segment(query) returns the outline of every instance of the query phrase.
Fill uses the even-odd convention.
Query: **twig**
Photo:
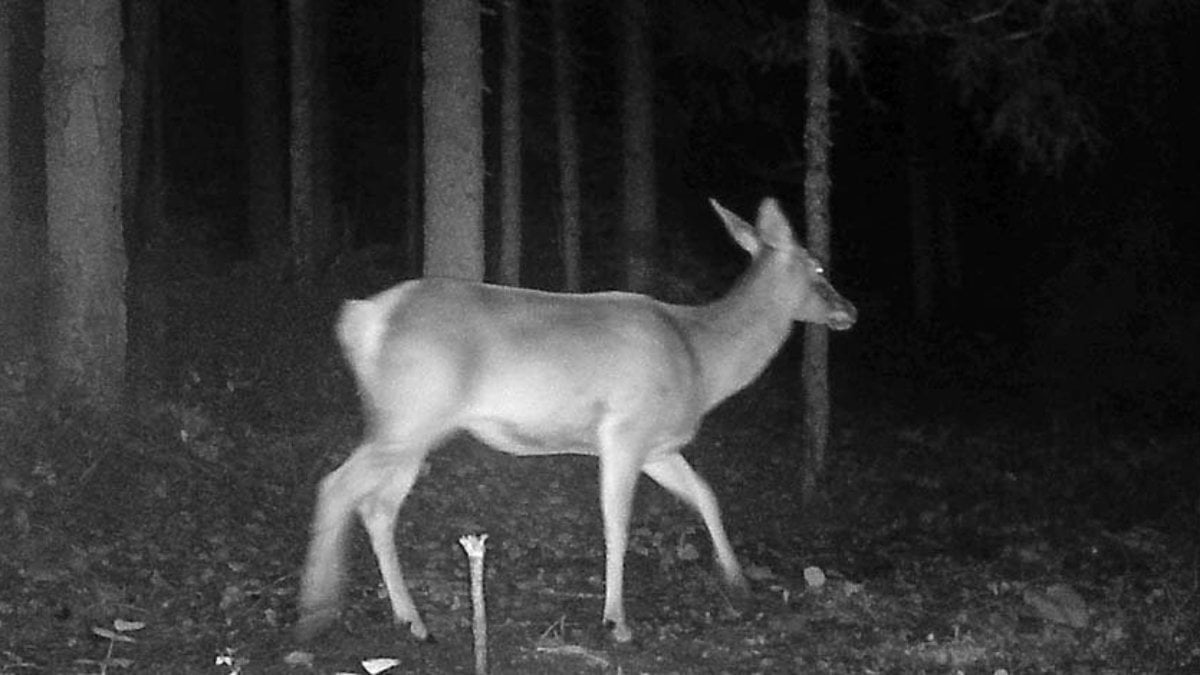
[[[485,545],[487,534],[462,536],[459,541],[468,556],[470,564],[471,591],[473,606],[473,626],[475,657],[475,675],[487,675],[487,628],[485,599],[483,581]]]

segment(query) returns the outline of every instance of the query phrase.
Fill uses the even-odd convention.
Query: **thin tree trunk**
[[[520,0],[506,0],[502,7],[503,61],[501,69],[501,140],[500,211],[501,230],[499,275],[501,284],[516,286],[520,284],[522,237],[522,148],[521,39]]]
[[[812,255],[828,264],[830,259],[830,222],[829,199],[831,188],[829,157],[832,143],[830,127],[829,40],[829,11],[827,0],[809,0],[808,30],[807,109],[805,133],[806,168],[805,179],[805,206],[807,226],[807,244]],[[804,427],[803,432],[805,459],[801,481],[801,502],[806,509],[820,502],[826,464],[830,424],[830,410],[828,376],[828,328],[806,323],[802,375],[805,397]]]
[[[564,285],[566,291],[577,292],[581,290],[581,202],[579,178],[580,164],[575,103],[576,74],[567,13],[569,0],[552,0],[552,18],[555,107],[556,128],[559,152],[558,157],[561,220],[560,227],[560,247],[564,270]]]
[[[274,0],[240,0],[241,17],[242,73],[244,87],[243,115],[246,137],[246,216],[248,227],[258,260],[270,267],[286,267],[287,251],[286,221],[288,205],[287,166],[285,149],[287,122],[285,110],[283,44],[279,32],[280,20]]]
[[[314,168],[316,150],[314,146],[314,80],[315,72],[314,49],[313,0],[289,0],[291,49],[290,72],[291,91],[290,110],[290,135],[289,144],[291,185],[289,210],[290,254],[293,276],[302,283],[312,281],[316,273],[317,224],[315,219]]]
[[[483,207],[482,75],[479,4],[477,0],[425,0],[423,16],[425,80],[424,100],[425,164],[425,272],[429,275],[481,281],[484,274]]]
[[[423,266],[423,155],[423,108],[422,99],[423,85],[421,4],[412,2],[411,8],[409,61],[406,76],[406,84],[408,95],[407,118],[405,123],[406,151],[404,166],[405,194],[406,198],[403,244],[406,275],[413,277],[420,276]]]
[[[623,217],[625,252],[626,289],[639,292],[649,291],[656,235],[656,175],[654,149],[654,80],[648,9],[646,0],[624,0],[621,5],[622,29],[621,61],[623,94]]]
[[[126,264],[121,221],[120,99],[122,71],[121,54],[121,6],[119,0],[47,0],[45,7],[45,59],[44,66],[46,130],[47,210],[52,296],[47,344],[50,384],[57,394],[80,394],[85,403],[96,410],[109,411],[118,406],[123,394],[126,349],[125,282]]]
[[[2,351],[6,345],[14,344],[21,320],[17,294],[19,284],[13,283],[19,250],[13,201],[13,171],[15,164],[10,153],[9,144],[10,114],[11,65],[13,26],[10,15],[16,12],[13,0],[0,0],[0,269],[6,269],[7,283],[0,284],[0,360],[6,360],[16,355]]]
[[[333,203],[333,181],[330,174],[333,156],[333,149],[330,120],[328,67],[329,63],[328,47],[331,21],[330,0],[309,0],[311,23],[311,96],[310,100],[311,128],[310,137],[312,145],[310,177],[312,188],[312,212],[313,272],[318,273],[326,271],[339,254],[343,252],[343,244],[352,245],[353,224],[349,217],[341,219],[335,217]]]

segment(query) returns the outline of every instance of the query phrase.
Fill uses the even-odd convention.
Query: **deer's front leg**
[[[613,443],[602,443],[600,455],[600,492],[606,549],[605,602],[603,620],[615,641],[623,643],[632,640],[632,633],[627,623],[623,603],[623,569],[628,540],[628,529],[636,483],[640,471],[641,451],[631,445]]]

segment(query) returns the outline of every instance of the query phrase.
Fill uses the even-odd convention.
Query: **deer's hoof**
[[[304,612],[294,627],[293,633],[297,641],[303,643],[310,641],[326,629],[336,619],[338,612],[335,607],[326,607]]]
[[[611,638],[616,642],[620,644],[626,644],[632,641],[633,637],[632,632],[624,621],[618,622],[611,620],[606,620],[604,624],[606,630]]]
[[[397,620],[397,625],[404,626],[406,625],[411,636],[417,642],[428,644],[436,644],[437,640],[420,619],[409,621]]]
[[[727,589],[731,596],[738,598],[745,598],[751,595],[751,588],[749,583],[745,576],[739,575],[725,578]]]

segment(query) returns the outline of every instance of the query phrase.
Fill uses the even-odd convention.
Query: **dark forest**
[[[1200,7],[1183,0],[658,0],[206,0],[0,0],[0,542],[0,673],[245,672],[1185,673],[1200,670],[1200,132],[1192,116],[1200,93]],[[464,538],[485,533],[481,568]]]

